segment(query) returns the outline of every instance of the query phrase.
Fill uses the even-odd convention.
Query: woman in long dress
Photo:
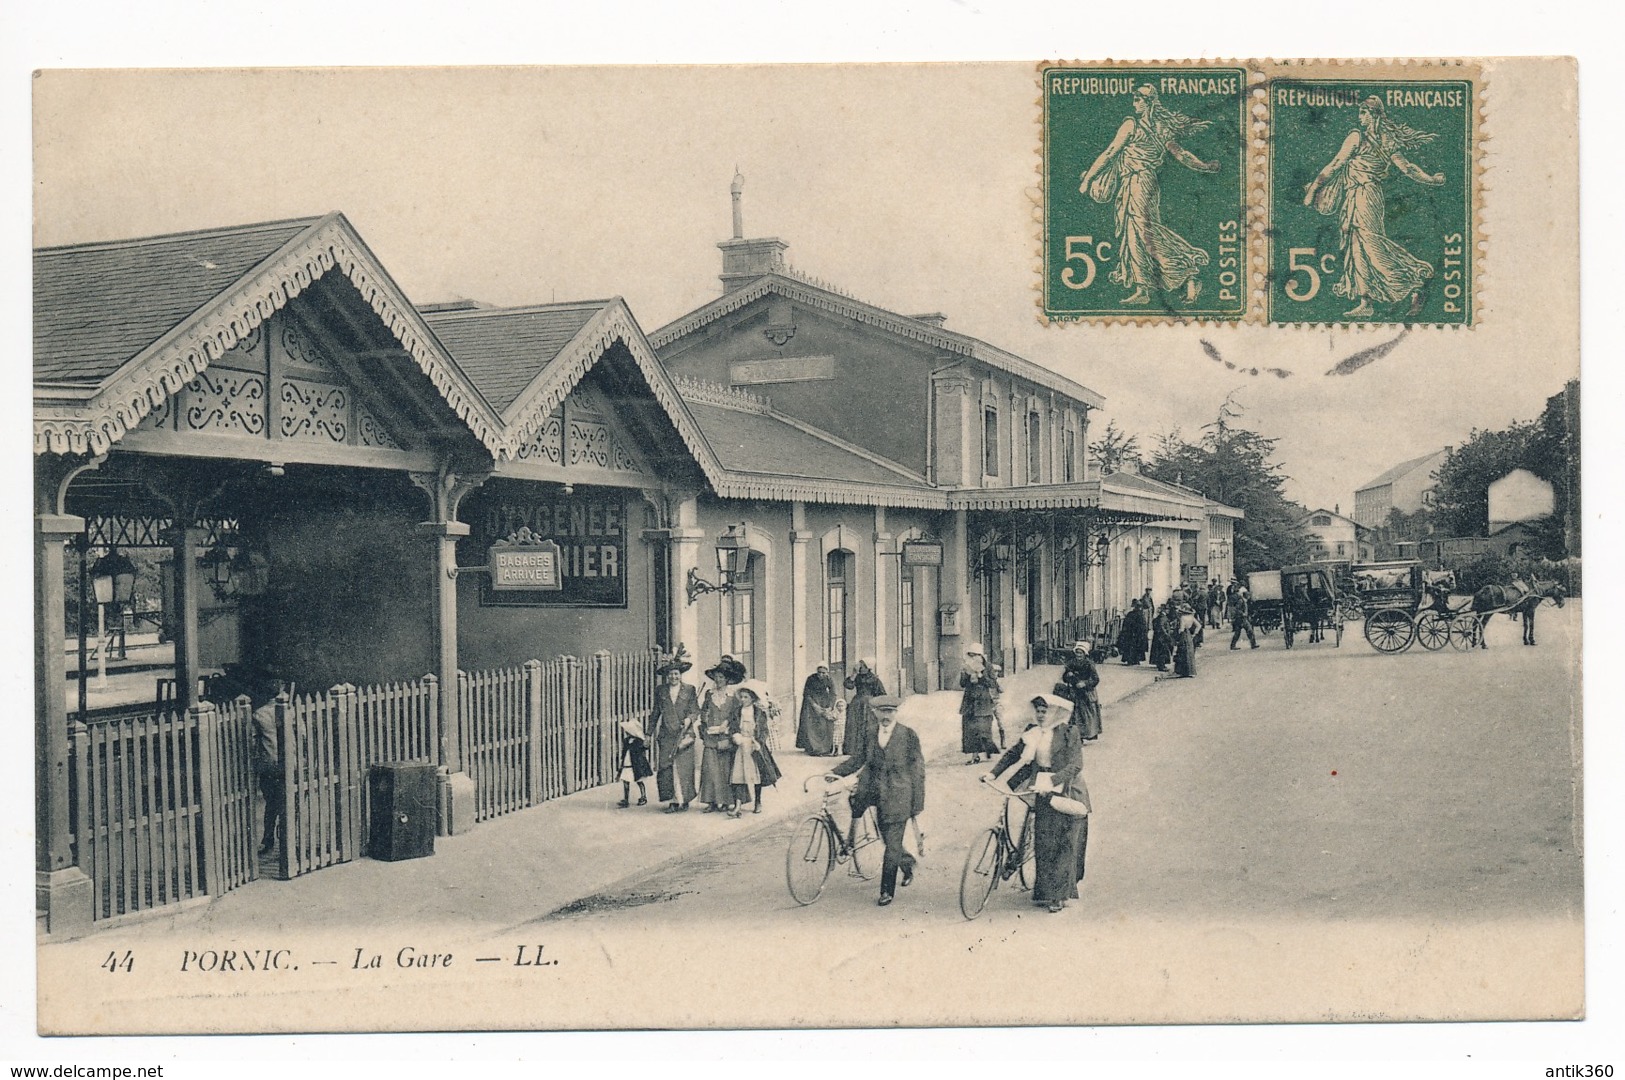
[[[1196,673],[1195,644],[1196,631],[1199,624],[1194,612],[1187,604],[1181,602],[1173,605],[1174,651],[1174,672],[1176,677],[1184,678],[1195,677]]]
[[[1421,286],[1432,276],[1434,267],[1387,237],[1384,183],[1394,167],[1418,184],[1441,187],[1446,181],[1442,173],[1430,174],[1407,159],[1403,153],[1432,141],[1436,136],[1387,118],[1381,97],[1370,96],[1358,108],[1358,128],[1349,134],[1331,162],[1305,187],[1304,206],[1314,206],[1322,215],[1339,217],[1343,263],[1341,276],[1333,285],[1334,294],[1358,301],[1345,317],[1362,317],[1374,314],[1373,302],[1387,303],[1410,302],[1412,314],[1419,312]]]
[[[731,735],[740,709],[740,701],[732,689],[746,678],[743,666],[730,658],[725,658],[705,673],[713,682],[701,707],[700,728],[703,745],[699,799],[708,804],[704,812],[711,813],[734,809],[734,793],[731,780],[735,750]]]
[[[745,801],[754,799],[752,813],[760,814],[762,810],[762,788],[776,785],[782,775],[768,745],[770,722],[776,711],[763,684],[756,680],[749,680],[738,687],[736,694],[741,704],[730,727],[730,737],[736,747],[730,778],[732,784],[734,808],[729,811],[734,818],[741,816],[740,808]]]
[[[1196,172],[1217,173],[1219,162],[1205,162],[1180,145],[1179,138],[1210,126],[1210,121],[1199,121],[1165,107],[1153,86],[1140,86],[1133,96],[1133,115],[1125,119],[1111,143],[1083,176],[1080,191],[1098,203],[1115,202],[1115,228],[1118,262],[1109,274],[1111,280],[1134,291],[1121,302],[1136,305],[1151,303],[1153,294],[1184,289],[1186,303],[1193,303],[1200,294],[1199,270],[1210,262],[1208,254],[1162,223],[1160,170],[1167,155]]]
[[[965,661],[959,681],[962,692],[960,711],[962,730],[962,752],[968,755],[966,765],[976,764],[985,756],[989,760],[998,755],[1000,748],[993,734],[1001,688],[996,676],[989,667],[981,644],[973,644],[967,648]]]
[[[1145,661],[1147,652],[1147,640],[1149,629],[1145,608],[1138,598],[1132,602],[1130,609],[1123,617],[1116,644],[1122,663],[1128,666],[1137,666]]]
[[[1068,658],[1062,674],[1061,685],[1066,692],[1061,695],[1073,703],[1072,719],[1079,729],[1080,739],[1091,742],[1102,734],[1102,715],[1098,696],[1099,672],[1090,655],[1091,644],[1084,639],[1074,643],[1072,656]]]
[[[847,706],[845,730],[842,751],[848,756],[863,754],[867,745],[867,736],[874,724],[869,707],[869,702],[872,698],[886,694],[886,690],[874,670],[875,662],[872,658],[859,659],[856,671],[844,680],[845,688],[855,691]]]
[[[820,664],[815,672],[807,678],[803,686],[796,742],[797,748],[812,756],[833,756],[837,751],[833,741],[837,694],[828,664]]]
[[[1036,868],[1032,902],[1047,905],[1050,912],[1060,912],[1069,900],[1079,898],[1078,883],[1083,878],[1087,840],[1089,797],[1082,778],[1082,750],[1076,727],[1069,723],[1071,703],[1050,694],[1031,699],[1036,720],[981,779],[989,781],[1015,769],[1008,782],[1013,789],[1030,782],[1035,796],[1033,823]],[[1057,796],[1066,800],[1060,807],[1055,804]]]
[[[1173,614],[1170,608],[1166,605],[1152,616],[1152,635],[1149,660],[1159,672],[1166,672],[1174,654]]]

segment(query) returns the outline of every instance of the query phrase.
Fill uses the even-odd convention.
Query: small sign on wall
[[[902,546],[902,564],[907,567],[940,567],[943,563],[943,545],[941,541],[931,540],[908,540]]]
[[[939,610],[939,636],[957,636],[961,633],[960,628],[960,607],[956,604],[945,604]]]
[[[535,590],[544,591],[561,591],[563,587],[561,568],[561,552],[558,544],[550,539],[533,543],[509,543],[501,540],[489,550],[488,563],[490,568],[492,589],[498,591]]]

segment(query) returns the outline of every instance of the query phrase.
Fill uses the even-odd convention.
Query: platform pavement
[[[589,789],[483,823],[461,835],[437,838],[434,856],[400,863],[363,859],[321,870],[290,881],[258,880],[221,897],[170,913],[151,915],[94,932],[96,942],[157,940],[173,934],[236,937],[269,931],[319,933],[378,926],[454,926],[470,936],[496,933],[530,923],[579,900],[628,887],[644,876],[763,829],[783,828],[816,807],[816,794],[802,794],[803,782],[829,768],[838,758],[811,758],[790,746],[775,753],[785,777],[765,794],[763,813],[735,819],[694,809],[677,815],[663,812],[649,780],[650,805],[619,810],[620,784]],[[906,697],[898,717],[918,731],[933,767],[960,765],[958,691],[943,691]],[[1109,751],[1113,706],[1153,684],[1155,669],[1102,663],[1101,696],[1105,733],[1098,747]],[[1023,701],[1052,688],[1061,668],[1042,665],[1004,679],[1004,699],[1011,717],[1019,716]],[[785,716],[786,742],[793,742],[794,720]]]

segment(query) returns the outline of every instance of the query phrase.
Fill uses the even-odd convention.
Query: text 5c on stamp
[[[1240,321],[1249,303],[1247,188],[1247,72],[1241,67],[1169,65],[1132,66],[1054,66],[1041,69],[1043,124],[1043,312],[1049,319],[1108,321]]]
[[[1470,325],[1474,322],[1475,88],[1473,79],[1432,72],[1427,78],[1272,78],[1268,83],[1268,231],[1267,313],[1271,322]]]

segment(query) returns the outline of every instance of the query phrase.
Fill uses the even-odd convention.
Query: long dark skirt
[[[1036,871],[1032,899],[1036,902],[1075,899],[1079,896],[1077,885],[1084,875],[1084,852],[1087,834],[1087,817],[1069,816],[1051,808],[1049,798],[1041,795],[1036,801],[1033,824]]]
[[[1174,666],[1176,675],[1183,677],[1194,677],[1196,673],[1195,649],[1192,635],[1188,632],[1183,632],[1178,636],[1174,656]]]
[[[1154,633],[1151,646],[1150,659],[1151,664],[1161,669],[1165,669],[1172,659],[1173,653],[1173,642],[1169,636],[1164,633]]]
[[[1101,709],[1097,695],[1092,691],[1081,691],[1075,700],[1072,722],[1078,725],[1080,736],[1085,739],[1097,738],[1102,732],[1102,718]]]
[[[1117,639],[1116,645],[1123,663],[1134,666],[1145,661],[1147,650],[1147,637],[1144,624],[1134,620],[1125,619]]]
[[[731,779],[734,752],[732,748],[720,750],[708,746],[704,749],[701,761],[701,777],[699,797],[701,801],[717,806],[726,806],[733,802]]]
[[[814,708],[804,706],[801,712],[796,741],[796,746],[810,755],[817,756],[832,755],[835,751],[833,736],[833,717],[822,714]]]
[[[872,721],[869,706],[870,695],[855,695],[848,704],[842,750],[848,757],[863,753],[867,745],[867,738]]]
[[[999,754],[999,748],[994,738],[993,731],[994,718],[990,715],[982,716],[962,715],[962,752],[968,754]]]

